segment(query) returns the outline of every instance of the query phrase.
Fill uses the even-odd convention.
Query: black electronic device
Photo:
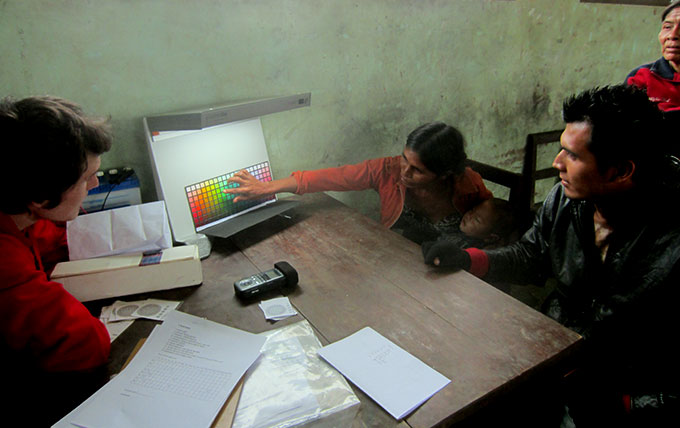
[[[291,289],[297,285],[298,281],[298,273],[289,263],[282,261],[275,264],[273,269],[257,273],[257,274],[240,279],[234,283],[234,288],[236,296],[241,299],[248,299],[265,294],[272,291],[283,291]]]

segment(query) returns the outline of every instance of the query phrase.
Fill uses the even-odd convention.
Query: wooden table
[[[286,260],[299,272],[299,287],[288,296],[296,309],[313,327],[322,343],[332,343],[368,325],[450,379],[451,383],[401,422],[396,421],[358,389],[354,388],[361,401],[361,407],[354,426],[400,426],[425,427],[450,425],[461,421],[536,379],[561,374],[569,367],[581,342],[580,336],[464,271],[454,272],[437,269],[424,264],[419,246],[324,194],[305,195],[299,207],[244,231],[228,239],[215,239],[211,255],[202,261],[204,280],[202,285],[138,296],[183,300],[182,311],[251,332],[257,333],[299,321],[300,316],[274,323],[266,321],[256,303],[244,304],[234,297],[233,282],[257,271],[270,269],[277,261]],[[110,371],[117,372],[139,338],[148,336],[154,322],[138,320],[113,343]]]

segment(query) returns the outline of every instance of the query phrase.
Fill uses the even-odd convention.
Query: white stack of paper
[[[266,338],[173,310],[161,325],[155,329],[134,358],[123,371],[53,427],[62,428],[82,427],[121,428],[161,427],[168,428],[193,427],[209,427],[241,377],[258,357]]]
[[[410,413],[451,381],[390,341],[368,326],[350,336],[320,349],[318,354],[326,360],[394,417],[399,420]]]

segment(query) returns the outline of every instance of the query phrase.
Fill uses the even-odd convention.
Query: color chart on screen
[[[236,183],[227,183],[227,180],[240,170],[245,169],[256,178],[261,181],[272,181],[272,176],[270,170],[269,162],[266,161],[190,185],[185,187],[186,192],[194,225],[198,231],[219,220],[232,216],[268,201],[275,200],[275,196],[254,200],[232,202],[236,195],[223,193],[223,190],[238,187]]]

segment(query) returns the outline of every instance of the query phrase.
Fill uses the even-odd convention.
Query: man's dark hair
[[[649,100],[645,90],[622,84],[613,86],[598,87],[567,98],[563,105],[563,118],[566,123],[585,122],[591,125],[591,139],[587,147],[595,156],[599,170],[603,172],[626,161],[633,161],[636,167],[633,178],[639,182],[650,179],[656,167],[665,161],[670,136],[665,135],[665,124],[662,113],[653,102]]]
[[[108,118],[86,117],[79,106],[67,100],[55,97],[43,96],[15,100],[9,97],[0,100],[0,149],[2,156],[0,163],[0,187],[2,194],[0,201],[0,211],[9,214],[19,214],[27,212],[31,202],[42,203],[47,201],[45,208],[55,208],[61,201],[62,194],[78,181],[87,168],[87,154],[99,155],[109,150],[112,140]]]
[[[680,0],[678,0],[673,2],[668,6],[665,9],[662,13],[661,19],[662,23],[666,18],[669,13],[674,9],[680,7]]]
[[[432,122],[420,126],[410,133],[407,138],[406,147],[418,154],[422,163],[439,177],[457,176],[463,173],[465,169],[465,163],[467,156],[464,149],[465,141],[460,131],[453,127],[441,122]]]

